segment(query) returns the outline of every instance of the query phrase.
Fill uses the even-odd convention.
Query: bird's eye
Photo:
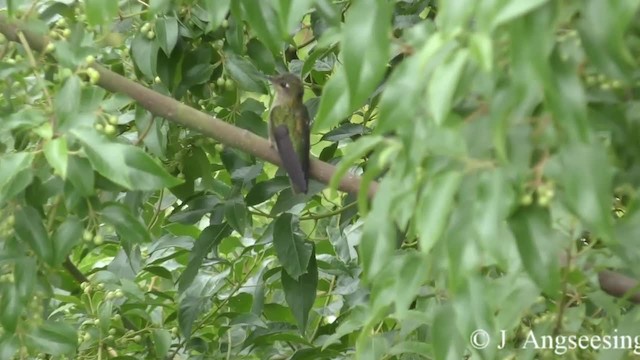
[[[286,82],[281,82],[281,83],[280,85],[284,88],[289,88],[289,84]]]

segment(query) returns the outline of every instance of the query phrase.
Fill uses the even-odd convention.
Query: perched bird
[[[308,188],[309,168],[310,134],[310,121],[308,112],[303,102],[303,95],[304,89],[302,81],[295,75],[287,73],[268,78],[276,91],[276,97],[270,113],[269,126],[269,138],[271,145],[276,147],[283,166],[290,179],[291,185],[294,193],[307,193]]]

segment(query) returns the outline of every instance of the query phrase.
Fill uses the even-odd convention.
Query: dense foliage
[[[163,359],[375,359],[548,358],[563,354],[571,358],[626,358],[640,351],[640,341],[616,348],[531,346],[530,335],[637,335],[636,278],[640,276],[640,215],[635,188],[640,184],[640,94],[638,0],[497,0],[489,1],[455,0],[180,0],[8,0],[0,1],[0,218],[0,359]],[[267,161],[273,153],[240,151],[233,141],[217,142],[187,117],[176,124],[171,111],[158,111],[169,99],[140,102],[112,89],[142,85],[238,127],[238,139],[248,132],[264,137],[272,97],[265,76],[288,71],[300,75],[306,85],[305,102],[313,119],[311,154],[335,167],[331,184],[311,181],[309,195],[292,194],[285,172]],[[344,174],[360,175],[360,191],[336,191]],[[99,65],[125,77],[107,82]],[[212,122],[210,134],[229,132]],[[313,176],[322,180],[317,162]]]

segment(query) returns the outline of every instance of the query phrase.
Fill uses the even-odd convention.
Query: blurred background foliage
[[[23,37],[17,43],[0,36],[0,344],[0,358],[79,359],[371,359],[552,358],[557,352],[522,346],[528,335],[637,335],[638,310],[626,299],[615,298],[601,291],[597,272],[609,268],[632,277],[640,277],[640,217],[635,190],[640,183],[640,73],[636,62],[640,53],[639,1],[555,0],[379,0],[119,0],[2,0],[2,15],[51,41],[42,53],[34,51]],[[292,195],[285,175],[277,167],[156,116],[127,97],[100,89],[94,63],[243,129],[266,137],[266,119],[272,99],[264,76],[288,71],[300,75],[306,84],[305,102],[313,118],[312,154],[338,167],[335,179],[348,172],[362,176],[364,186],[359,194],[346,194],[314,181],[308,195]],[[570,349],[565,356],[577,359],[631,357],[632,350]],[[474,349],[469,336],[480,328],[492,337],[486,349]],[[379,182],[375,197],[367,198],[368,183]],[[507,335],[505,349],[497,349],[501,330]]]

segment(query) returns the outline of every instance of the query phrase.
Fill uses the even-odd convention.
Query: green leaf
[[[26,336],[27,343],[31,346],[39,351],[54,355],[71,354],[76,351],[77,341],[78,336],[75,328],[68,324],[61,321],[48,320]]]
[[[268,90],[264,82],[264,76],[258,72],[254,65],[245,59],[233,53],[226,52],[224,58],[224,63],[225,69],[231,78],[237,83],[239,88],[244,90],[258,93],[267,94]]]
[[[633,0],[629,1],[604,2],[594,1],[587,1],[582,8],[581,19],[579,26],[582,42],[590,62],[602,72],[609,75],[623,80],[627,79],[627,75],[637,64],[628,46],[626,36],[629,29],[634,20],[640,1]]]
[[[178,23],[176,18],[172,17],[158,19],[155,23],[156,37],[160,47],[167,56],[170,56],[177,42],[178,36]]]
[[[280,22],[281,33],[288,34],[295,30],[295,27],[299,25],[300,21],[313,2],[312,0],[279,0],[274,2],[274,6]]]
[[[433,117],[436,124],[441,125],[445,120],[451,109],[454,94],[458,85],[458,83],[467,60],[469,53],[466,49],[461,49],[452,54],[448,59],[437,67],[433,72],[428,88],[428,101],[430,105],[430,109]]]
[[[497,12],[494,17],[492,23],[493,28],[497,27],[524,15],[532,11],[548,2],[548,0],[527,0],[525,1],[508,1],[500,3],[496,8]]]
[[[154,79],[156,74],[157,60],[159,46],[157,42],[149,39],[142,33],[138,33],[131,43],[131,52],[133,61],[142,74],[149,80]]]
[[[281,279],[286,301],[290,308],[295,318],[301,333],[304,334],[307,326],[308,316],[316,297],[316,291],[318,284],[318,271],[313,246],[311,246],[311,252],[305,272],[297,278],[291,277],[287,271],[283,268],[281,272]]]
[[[92,128],[78,128],[71,131],[83,145],[85,151],[94,169],[102,175],[117,184],[131,190],[152,190],[175,186],[181,182],[169,174],[148,155],[140,149],[131,145],[110,142],[104,135],[98,133]]]
[[[507,217],[515,199],[515,195],[511,186],[508,182],[508,178],[505,172],[501,169],[498,169],[490,171],[482,172],[475,177],[477,181],[476,193],[474,197],[474,210],[473,223],[479,239],[496,256],[504,247],[494,240],[499,237],[504,221]]]
[[[128,208],[121,204],[110,204],[103,208],[100,213],[105,221],[113,225],[119,235],[125,250],[128,254],[134,244],[140,244],[150,241],[150,235],[146,228],[131,212]]]
[[[166,160],[167,136],[167,132],[168,128],[165,122],[158,118],[156,118],[142,107],[137,107],[135,114],[135,124],[138,129],[148,129],[143,139],[143,143],[153,155],[163,160]]]
[[[395,238],[395,227],[393,221],[389,219],[390,210],[392,201],[395,194],[396,184],[389,179],[385,179],[380,184],[376,193],[371,210],[368,215],[368,221],[365,222],[359,248],[359,257],[362,263],[365,278],[370,281],[376,278],[379,273],[389,262],[396,247]]]
[[[599,145],[576,144],[563,147],[557,159],[549,165],[549,174],[562,188],[560,195],[568,206],[595,233],[606,241],[612,239],[613,218],[610,214],[611,210],[611,196],[613,189],[613,170],[606,151]]]
[[[428,274],[425,265],[425,257],[421,254],[414,252],[400,258],[400,263],[397,269],[396,279],[402,279],[402,281],[396,281],[395,286],[394,297],[398,316],[402,317],[407,311],[419,292],[421,287],[428,280]]]
[[[433,345],[431,344],[415,341],[408,340],[396,343],[388,352],[389,355],[394,356],[405,354],[412,354],[421,355],[425,357],[433,353]]]
[[[118,3],[114,1],[90,0],[85,1],[86,6],[86,10],[87,22],[91,25],[101,25],[105,23],[110,23],[117,17],[118,13]]]
[[[152,13],[157,14],[168,12],[171,7],[171,0],[150,0],[149,3],[149,9],[150,9]]]
[[[274,54],[279,54],[282,47],[280,30],[277,22],[273,19],[277,19],[277,15],[274,11],[269,2],[264,1],[246,0],[241,0],[246,18],[253,31],[257,36],[259,40],[263,42]]]
[[[206,11],[208,18],[209,23],[207,24],[206,31],[210,31],[218,28],[228,14],[231,0],[203,0],[203,6]]]
[[[345,139],[350,138],[356,135],[365,135],[370,133],[370,129],[362,124],[346,123],[324,134],[320,140],[335,142]]]
[[[180,301],[178,313],[178,322],[182,335],[188,339],[191,337],[191,333],[194,321],[201,315],[209,299],[205,296],[195,296],[187,295]]]
[[[204,229],[194,244],[191,250],[188,263],[180,278],[178,290],[181,293],[187,290],[195,278],[202,264],[203,259],[214,249],[216,249],[218,245],[223,239],[231,234],[232,228],[225,223],[221,224],[211,225]]]
[[[378,134],[383,134],[393,129],[401,129],[406,126],[413,126],[411,122],[419,109],[415,106],[424,95],[426,87],[426,81],[416,81],[415,77],[417,73],[423,73],[428,71],[429,60],[432,60],[445,43],[443,36],[439,33],[435,33],[426,40],[426,44],[422,47],[418,53],[399,64],[395,71],[391,74],[385,85],[385,90],[382,94],[380,102],[380,119],[374,131]]]
[[[431,344],[433,344],[434,358],[441,359],[448,359],[461,358],[462,354],[459,349],[457,351],[455,344],[456,340],[455,335],[459,333],[456,327],[457,319],[457,315],[450,304],[446,304],[436,309],[437,312],[433,321],[433,326],[439,330],[431,332]]]
[[[0,155],[0,167],[3,171],[0,171],[0,204],[10,199],[29,185],[30,181],[25,181],[25,173],[30,171],[34,157],[34,153],[24,152],[18,152]]]
[[[12,332],[10,333],[6,333],[0,337],[0,358],[7,359],[14,358],[14,356],[20,348],[20,344],[19,339],[17,334],[13,333],[14,329],[10,330],[10,329],[6,327],[4,328]]]
[[[289,276],[294,279],[298,279],[306,270],[308,266],[309,260],[312,256],[313,246],[311,243],[305,241],[297,229],[297,222],[290,213],[284,213],[277,218],[274,223],[273,240],[274,246],[279,260]]]
[[[0,323],[4,329],[10,332],[14,332],[25,307],[31,299],[36,283],[37,264],[35,258],[29,257],[22,257],[14,260],[14,277],[13,282],[6,282],[0,285]]]
[[[29,245],[36,255],[50,265],[54,265],[54,250],[53,245],[49,238],[41,217],[39,212],[30,206],[26,206],[16,211],[14,229],[18,238],[25,243]]]
[[[240,234],[244,235],[249,228],[250,230],[252,223],[252,219],[244,202],[242,198],[237,197],[228,201],[224,205],[225,217],[232,228]]]
[[[352,111],[349,94],[346,90],[349,86],[348,81],[343,71],[338,71],[324,86],[318,111],[313,126],[314,132],[328,129],[340,122],[344,118],[349,116]]]
[[[290,186],[288,178],[283,176],[282,176],[263,181],[255,184],[247,194],[245,198],[245,202],[247,206],[252,206],[260,204],[269,199],[279,192],[289,187]]]
[[[94,172],[90,162],[85,158],[77,156],[71,156],[68,160],[67,179],[74,187],[79,192],[84,196],[89,196],[93,194],[95,190],[94,184],[95,180]]]
[[[220,202],[219,197],[211,195],[207,195],[205,196],[200,196],[190,201],[179,211],[170,216],[168,220],[171,222],[179,222],[185,224],[194,224],[200,221],[205,214],[211,213]]]
[[[213,47],[196,47],[195,49],[186,51],[180,55],[181,59],[175,59],[166,60],[171,63],[165,65],[176,69],[167,70],[167,72],[176,72],[173,77],[173,82],[181,84],[179,89],[173,92],[180,90],[180,94],[197,84],[202,84],[207,82],[211,76],[213,67],[212,63],[215,55],[216,61],[220,60],[219,54],[215,53]],[[169,79],[169,73],[162,77],[165,77]],[[181,72],[176,71],[178,66]],[[176,53],[174,57],[178,56]]]
[[[342,46],[341,48],[344,65],[344,70],[347,78],[351,110],[359,107],[379,84],[386,70],[386,65],[389,58],[391,16],[393,11],[392,3],[387,1],[378,1],[374,2],[364,1],[355,1],[346,14],[343,32]],[[361,16],[366,12],[367,16]]]
[[[59,92],[55,95],[54,104],[55,116],[62,126],[78,115],[80,107],[82,82],[78,76],[72,74],[64,83]]]
[[[252,61],[257,66],[259,70],[267,74],[274,73],[275,69],[275,59],[273,54],[265,47],[263,43],[255,39],[251,39],[247,44],[247,54]]]
[[[380,136],[367,136],[359,138],[356,142],[349,145],[344,152],[346,154],[336,168],[329,184],[329,188],[337,188],[338,185],[341,179],[354,164],[358,160],[378,146],[384,141],[384,138]]]
[[[33,129],[41,125],[46,122],[46,117],[40,109],[30,108],[23,108],[3,118],[3,121],[0,122],[0,134],[16,129],[21,128]]]
[[[100,303],[98,310],[98,318],[100,321],[99,328],[103,336],[107,336],[108,332],[111,327],[112,318],[113,312],[113,301],[106,300]]]
[[[455,171],[449,171],[432,176],[422,191],[415,213],[416,229],[419,236],[420,249],[424,254],[428,253],[440,239],[448,223],[450,214],[455,204],[454,198],[459,188],[462,178],[462,173]]]
[[[154,329],[151,333],[155,349],[155,354],[153,354],[159,358],[165,358],[168,354],[172,342],[171,333],[164,329]]]
[[[49,163],[60,176],[64,179],[66,178],[68,162],[68,155],[67,142],[65,137],[61,137],[50,140],[43,147],[43,151],[46,158]]]
[[[53,256],[53,260],[55,264],[61,264],[70,253],[74,246],[81,242],[83,230],[82,222],[76,216],[71,216],[66,218],[64,222],[59,225],[52,237],[54,255]]]
[[[494,62],[493,46],[492,41],[488,34],[480,33],[476,33],[471,36],[470,43],[470,53],[477,63],[481,66],[484,71],[489,72],[493,70]]]
[[[509,225],[516,239],[518,250],[525,269],[529,275],[533,280],[547,295],[555,298],[559,295],[560,285],[560,272],[558,264],[558,260],[561,247],[559,245],[560,241],[551,227],[551,220],[547,210],[537,207],[526,207],[518,210],[509,220]]]
[[[382,359],[389,349],[389,342],[383,335],[377,334],[372,336],[363,334],[358,338],[356,355],[356,359]]]
[[[380,83],[385,73],[390,50],[389,34],[393,9],[392,3],[385,1],[369,2],[365,1],[356,1],[349,9],[346,16],[343,32],[342,47],[342,54],[344,67],[327,83],[321,99],[315,125],[317,129],[324,129],[333,126],[354,110],[363,105],[368,98]],[[366,12],[367,16],[361,16]]]

